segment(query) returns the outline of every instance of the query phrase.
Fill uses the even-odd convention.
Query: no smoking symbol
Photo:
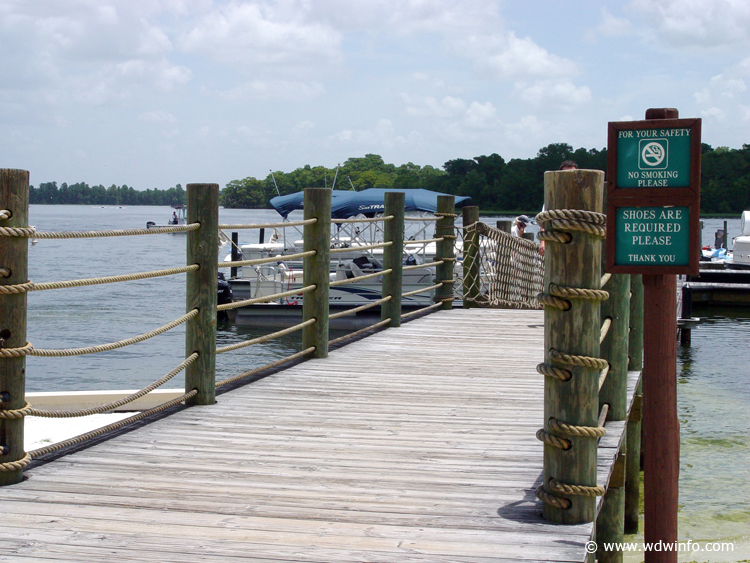
[[[668,139],[658,139],[654,140],[642,140],[640,144],[640,149],[639,168],[644,169],[663,169],[667,167],[668,143]]]

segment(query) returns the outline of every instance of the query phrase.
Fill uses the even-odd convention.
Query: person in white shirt
[[[524,232],[526,227],[530,221],[527,215],[522,215],[515,218],[511,231],[511,235],[517,237],[523,237]]]

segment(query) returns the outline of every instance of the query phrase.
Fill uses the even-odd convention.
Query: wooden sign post
[[[607,228],[607,272],[643,274],[644,296],[643,418],[644,434],[644,542],[664,546],[661,551],[652,550],[644,553],[646,563],[677,563],[677,518],[680,438],[676,396],[676,274],[698,274],[700,249],[700,119],[679,119],[676,108],[647,109],[645,121],[610,122],[608,134]]]

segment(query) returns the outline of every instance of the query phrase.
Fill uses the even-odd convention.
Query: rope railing
[[[381,222],[390,221],[394,219],[394,215],[388,215],[388,216],[369,218],[359,218],[337,219],[331,219],[331,224],[338,224],[361,223],[374,223]]]
[[[191,391],[155,407],[140,412],[129,417],[75,437],[47,446],[27,452],[26,457],[33,459],[88,441],[125,427],[135,422],[142,420],[188,400],[194,397],[199,393],[196,389]]]
[[[136,401],[164,384],[180,373],[188,366],[192,364],[198,357],[198,353],[193,353],[175,368],[164,376],[158,380],[136,392],[116,401],[90,408],[75,410],[50,411],[41,409],[31,408],[27,414],[30,416],[49,418],[69,418],[87,416],[109,412]]]
[[[402,266],[402,271],[406,271],[415,270],[427,267],[432,267],[444,264],[445,262],[443,259],[438,261],[433,261],[421,264],[412,265],[406,266]]]
[[[262,343],[300,330],[315,323],[316,319],[310,319],[308,320],[293,326],[264,336],[238,343],[217,348],[215,353],[219,354],[244,348],[253,345]]]
[[[309,355],[315,351],[315,347],[309,347],[299,352],[275,361],[242,373],[238,375],[216,382],[215,386],[218,388],[237,382],[262,372],[266,370],[275,368],[285,363],[299,359]]]
[[[200,229],[201,225],[198,223],[193,223],[189,225],[156,227],[141,229],[92,231],[39,232],[33,226],[17,228],[9,227],[0,227],[0,235],[31,238],[35,238],[40,240],[47,239],[77,239],[110,237],[133,236],[163,234],[194,231]]]
[[[438,302],[410,312],[401,314],[401,320],[406,320],[410,318],[427,312],[439,308],[443,306],[442,302]]]
[[[138,273],[74,280],[54,282],[45,282],[37,283],[30,281],[24,284],[0,286],[0,294],[6,294],[57,289],[62,289],[123,282],[175,275],[199,270],[199,266],[194,264],[189,266],[148,272]]]
[[[601,344],[605,339],[612,325],[612,319],[608,317],[604,321],[601,326],[599,343]]]
[[[359,251],[375,249],[382,248],[387,248],[393,244],[390,242],[376,244],[351,246],[338,248],[331,248],[330,251],[331,254],[345,253],[355,251],[353,250]]]
[[[393,269],[388,269],[379,271],[372,273],[339,280],[331,281],[329,285],[331,287],[336,287],[358,282],[369,279],[376,278],[381,276],[388,275],[393,273]]]
[[[260,265],[282,261],[298,260],[298,259],[316,255],[316,250],[308,251],[286,255],[281,255],[265,258],[253,259],[229,262],[219,262],[218,265],[219,268],[235,267]]]
[[[465,227],[464,241],[468,239],[471,246],[476,239],[477,248],[470,246],[463,250],[464,255],[471,254],[476,262],[472,263],[475,273],[464,280],[461,268],[455,268],[457,276],[461,277],[462,283],[455,288],[462,289],[464,299],[471,302],[475,306],[486,307],[522,309],[538,309],[543,306],[538,297],[543,290],[544,262],[538,243],[519,237],[515,237],[483,222],[474,222]]]
[[[224,311],[260,303],[267,303],[271,301],[285,297],[308,293],[315,290],[317,286],[313,285],[309,285],[301,288],[273,294],[265,296],[228,303],[217,306],[217,311]]]
[[[154,330],[135,337],[111,343],[82,348],[66,349],[36,349],[30,342],[22,348],[0,348],[0,356],[7,357],[35,356],[38,357],[69,357],[97,353],[114,350],[141,342],[168,331],[182,324],[198,315],[198,310],[195,309],[173,321]]]
[[[405,215],[404,220],[404,221],[411,222],[434,222],[440,219],[436,216],[429,217],[431,216],[420,217],[406,216]]]
[[[437,289],[444,286],[444,282],[442,282],[437,284],[427,287],[416,290],[411,291],[402,293],[402,297],[407,297],[416,295]]]
[[[391,323],[391,319],[385,319],[364,328],[329,341],[329,346],[332,346],[350,340],[368,332],[379,328],[384,327]]]
[[[317,218],[310,219],[291,222],[282,222],[263,224],[219,224],[218,228],[222,230],[227,230],[231,229],[238,230],[244,230],[268,228],[278,228],[302,226],[315,224],[317,222]]]
[[[328,288],[362,281],[393,278],[393,273],[447,265],[452,268],[457,259],[449,254],[446,258],[412,266],[388,266],[353,278],[332,281],[327,268],[329,254],[385,249],[390,262],[398,255],[400,263],[401,251],[392,251],[395,239],[401,246],[402,238],[390,238],[389,225],[384,230],[388,241],[330,249],[324,241],[329,233],[329,216],[319,206],[320,199],[306,211],[306,220],[263,224],[219,224],[215,206],[202,197],[191,201],[189,185],[188,208],[192,211],[189,224],[144,229],[38,232],[34,226],[9,226],[0,228],[0,235],[59,240],[188,232],[188,267],[53,282],[0,284],[0,294],[8,295],[53,289],[75,288],[188,273],[188,303],[191,311],[175,320],[149,332],[119,341],[75,349],[37,349],[29,342],[18,348],[7,348],[0,341],[0,356],[19,359],[25,356],[67,357],[111,351],[147,340],[187,322],[186,348],[196,350],[165,376],[117,401],[75,410],[39,409],[27,403],[21,408],[0,409],[0,418],[12,420],[31,415],[44,418],[71,418],[107,413],[133,403],[184,371],[186,393],[172,400],[107,426],[44,448],[23,453],[20,459],[0,465],[0,471],[15,471],[24,467],[33,459],[67,448],[121,428],[183,402],[188,404],[212,404],[216,388],[239,382],[293,361],[312,356],[325,357],[328,347],[389,326],[398,326],[399,320],[432,311],[454,298],[443,296],[434,303],[404,315],[400,314],[400,298],[415,296],[455,284],[450,274],[438,276],[440,283],[404,293],[399,280],[398,291],[373,300],[370,303],[327,314],[329,320],[354,315],[393,302],[399,308],[389,313],[390,316],[345,336],[328,340],[327,323],[319,322],[320,310],[311,319],[307,306],[315,301],[310,297],[304,301],[304,322],[270,334],[225,346],[215,346],[215,327],[212,342],[214,347],[206,352],[205,339],[196,341],[211,330],[207,328],[206,310],[223,311],[305,295],[321,289],[321,284]],[[285,260],[309,260],[319,254],[324,258],[310,261],[316,271],[313,283],[289,290],[217,306],[199,296],[196,287],[205,287],[214,268],[257,266]],[[221,229],[260,229],[305,226],[304,241],[315,240],[313,249],[300,253],[231,262],[213,262],[217,255],[214,249],[208,264],[202,248],[219,249],[214,240],[227,241]],[[303,350],[217,382],[213,371],[204,367],[205,358],[259,344],[302,330]],[[397,216],[400,222],[403,211],[376,218],[334,219],[332,223],[393,223]],[[425,240],[404,241],[407,249],[424,244],[451,241],[457,237],[451,233]],[[13,263],[0,268],[0,277],[10,277],[16,268]],[[213,185],[200,185],[194,192],[209,194]],[[0,210],[0,220],[12,218],[12,212]],[[331,197],[321,189],[314,197]],[[406,221],[425,221],[425,218],[408,217]],[[456,214],[438,214],[444,221]],[[204,374],[211,372],[211,381],[207,383]],[[455,229],[446,223],[439,228]]]
[[[367,304],[361,306],[335,313],[329,315],[329,319],[334,319],[358,313],[370,309],[387,302],[393,298],[391,296],[387,296],[387,297],[379,299]]]
[[[435,242],[435,243],[444,241],[447,237],[445,236],[437,238],[420,240],[404,240],[404,247],[413,246],[424,245],[426,244]]]

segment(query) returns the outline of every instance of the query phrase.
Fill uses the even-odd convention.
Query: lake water
[[[682,430],[680,510],[680,540],[727,541],[736,543],[735,553],[696,554],[680,561],[737,561],[750,558],[750,487],[747,482],[750,459],[750,364],[746,357],[750,341],[750,309],[697,309],[694,314],[706,320],[693,334],[693,346],[678,349],[678,406]],[[116,341],[147,332],[182,315],[185,310],[185,275],[64,290],[31,292],[28,297],[28,340],[38,348],[75,348]],[[184,358],[184,327],[180,327],[145,342],[110,352],[71,358],[27,358],[27,391],[63,391],[141,388],[167,373]],[[74,240],[43,240],[29,248],[29,278],[35,282],[58,281],[154,270],[185,265],[185,234]],[[90,230],[141,228],[150,220],[164,225],[172,212],[165,207],[34,206],[30,210],[30,223],[42,231]],[[217,377],[223,379],[300,350],[299,333],[274,341],[217,356]],[[220,210],[221,223],[251,223],[276,222],[279,216],[272,210]],[[224,323],[218,326],[217,345],[225,345],[257,336],[259,331]],[[713,244],[715,231],[723,226],[724,220],[705,220],[703,244]],[[257,242],[258,231],[240,231],[240,242]],[[739,235],[739,218],[728,220],[729,237]],[[184,386],[181,374],[166,386],[176,388]],[[482,218],[493,226],[497,217]],[[641,561],[638,557],[628,556],[627,561]]]

